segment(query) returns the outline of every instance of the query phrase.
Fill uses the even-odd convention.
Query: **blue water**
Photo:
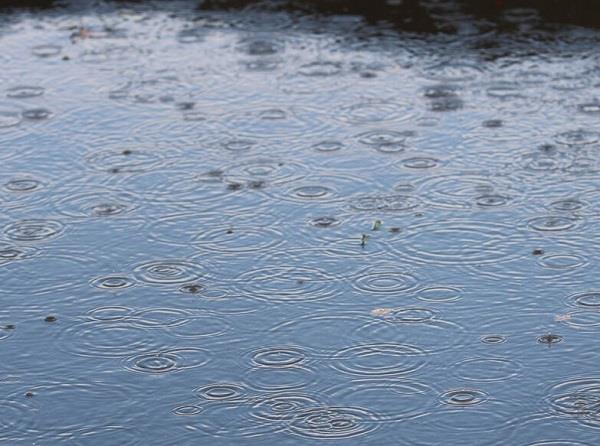
[[[437,5],[438,19],[453,24],[454,32],[418,33],[348,15],[315,15],[253,7],[230,11],[197,9],[191,2],[129,4],[96,2],[0,14],[0,391],[0,443],[10,445],[355,445],[590,446],[598,444],[600,424],[600,373],[596,346],[600,329],[600,291],[596,258],[600,248],[600,67],[598,30],[565,26],[548,29],[534,9],[505,10],[500,24]]]

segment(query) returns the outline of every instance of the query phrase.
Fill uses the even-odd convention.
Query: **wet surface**
[[[596,29],[546,23],[548,11],[497,5],[492,17],[462,4],[408,1],[412,25],[395,12],[385,24],[380,12],[349,9],[281,8],[275,4],[98,2],[0,14],[0,205],[0,346],[0,441],[10,444],[180,445],[205,444],[354,444],[447,445],[589,446],[597,443],[600,420],[600,373],[596,354],[600,320],[600,295],[595,258],[599,251],[600,35]]]

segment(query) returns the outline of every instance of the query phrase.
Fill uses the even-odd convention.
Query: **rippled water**
[[[595,260],[600,248],[600,160],[600,34],[595,29],[548,25],[534,9],[505,9],[493,20],[439,1],[422,2],[441,28],[431,34],[391,13],[392,23],[381,23],[374,14],[313,14],[267,2],[230,10],[180,1],[139,3],[96,2],[0,13],[0,202],[3,210],[0,225],[0,389],[0,442],[13,445],[85,444],[104,445],[280,444],[439,445],[591,446],[597,443],[600,426],[600,378],[596,350],[600,321],[600,294]]]

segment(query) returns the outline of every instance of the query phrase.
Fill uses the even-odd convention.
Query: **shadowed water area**
[[[35,9],[0,9],[0,443],[14,445],[345,445],[594,446],[600,436],[600,374],[597,345],[600,332],[600,287],[595,259],[600,249],[600,34],[575,0],[563,16],[534,2],[452,2],[431,0],[426,2],[280,2],[19,2]]]

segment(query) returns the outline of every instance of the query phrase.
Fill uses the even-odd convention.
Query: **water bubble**
[[[62,233],[64,229],[64,225],[58,221],[54,220],[32,219],[22,220],[10,224],[5,227],[4,232],[9,239],[20,241],[33,242],[56,237]]]
[[[148,373],[164,373],[170,371],[176,367],[176,358],[168,353],[159,353],[153,354],[149,353],[132,358],[127,362],[131,363],[126,368],[133,370]]]
[[[310,220],[310,224],[316,227],[321,228],[325,228],[337,226],[341,223],[337,218],[333,217],[325,216],[321,216],[323,217],[317,217]]]
[[[344,148],[344,144],[338,141],[330,140],[324,140],[312,146],[312,149],[316,151],[325,153],[334,152],[338,151]]]
[[[205,271],[200,265],[184,260],[160,260],[158,261],[153,261],[141,264],[135,267],[134,272],[136,276],[140,281],[152,284],[167,285],[178,284],[193,281],[205,275]]]
[[[407,158],[402,161],[402,165],[407,168],[414,169],[428,169],[436,167],[440,161],[434,158],[422,157],[413,157],[411,158]]]
[[[134,281],[127,276],[115,275],[110,275],[96,278],[91,282],[92,286],[102,289],[107,290],[112,290],[116,291],[131,287],[135,285]]]
[[[307,199],[316,199],[325,197],[329,195],[334,191],[324,186],[312,185],[308,185],[306,186],[302,186],[294,189],[292,193],[296,196],[300,198]]]
[[[28,86],[24,85],[22,86],[17,86],[7,89],[7,97],[11,98],[20,99],[24,99],[36,97],[43,95],[45,90],[41,87],[35,86]]]
[[[52,116],[52,112],[45,108],[34,108],[23,111],[22,116],[27,119],[32,120],[42,120],[50,118]]]
[[[248,396],[248,389],[241,385],[230,383],[215,383],[198,388],[194,392],[200,399],[211,401],[228,401],[245,400]]]
[[[491,334],[489,335],[485,335],[480,338],[481,342],[482,342],[486,344],[498,344],[505,343],[507,339],[504,335],[501,335]]]
[[[455,389],[446,392],[440,396],[443,403],[455,406],[468,406],[478,404],[485,401],[488,395],[481,391],[473,389]]]
[[[232,139],[223,143],[223,147],[227,150],[237,153],[238,152],[245,152],[251,150],[256,144],[255,140],[243,139]]]

